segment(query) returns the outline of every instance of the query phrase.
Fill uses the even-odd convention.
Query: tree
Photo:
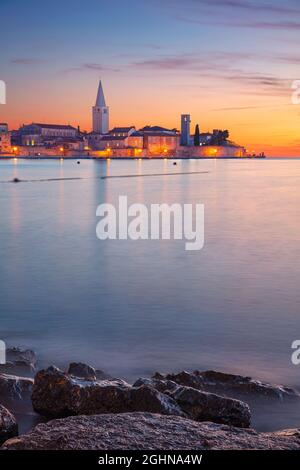
[[[194,141],[194,146],[200,146],[200,134],[199,125],[197,124],[195,128]]]
[[[229,137],[229,133],[228,130],[215,130],[212,137],[211,142],[212,145],[215,145],[220,146],[225,145]]]
[[[229,136],[229,132],[228,130],[224,130],[222,134],[223,140],[225,142],[228,140]]]

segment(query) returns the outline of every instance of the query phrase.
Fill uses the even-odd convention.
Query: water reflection
[[[290,363],[290,346],[300,330],[299,260],[300,252],[300,164],[299,160],[279,161],[179,161],[176,167],[169,161],[82,161],[78,166],[75,161],[0,162],[1,180],[17,177],[23,179],[82,177],[82,180],[27,183],[1,185],[1,234],[0,305],[2,334],[7,342],[36,348],[43,364],[55,363],[62,366],[72,360],[84,361],[130,380],[157,370],[202,369],[211,368],[245,374],[271,381],[300,386],[298,369]],[[114,241],[100,242],[96,237],[96,207],[103,202],[117,204],[119,195],[127,195],[129,202],[156,203],[205,203],[205,247],[201,252],[189,253],[184,250],[184,241]],[[106,176],[163,173],[154,177],[99,179]],[[165,174],[208,170],[207,174],[169,176]]]

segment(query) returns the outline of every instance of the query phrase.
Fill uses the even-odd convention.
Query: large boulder
[[[31,397],[33,386],[33,378],[19,377],[12,375],[4,374],[0,374],[0,403],[12,411],[18,422],[20,432],[25,432],[40,421],[39,415],[35,415],[32,410]]]
[[[24,377],[19,377],[17,376],[0,373],[0,396],[2,401],[15,400],[23,400],[29,398],[31,394],[33,386],[33,379]]]
[[[13,414],[4,407],[5,406],[0,405],[0,443],[4,442],[5,441],[10,438],[18,435],[18,427],[16,419]]]
[[[229,425],[246,428],[250,426],[251,416],[250,410],[248,405],[239,400],[223,397],[215,394],[194,389],[194,388],[182,386],[179,386],[170,394],[189,417],[198,421],[212,421],[216,423],[228,424]]]
[[[164,375],[159,373],[154,374],[153,379],[157,381],[170,381],[185,386],[192,387],[196,389],[232,397],[235,398],[243,398],[247,397],[255,399],[262,398],[271,398],[281,400],[289,398],[300,399],[299,393],[293,389],[279,385],[274,385],[255,380],[249,377],[213,371],[206,371],[202,372],[198,371],[191,373],[184,371],[176,374],[168,374]]]
[[[124,414],[108,414],[89,416],[75,416],[51,421],[46,424],[40,424],[27,434],[6,441],[0,450],[139,450],[227,450],[231,449],[236,450],[253,449],[262,450],[295,450],[300,448],[300,430],[292,430],[273,433],[260,434],[250,429],[236,428],[213,423],[200,423],[177,416],[168,416],[146,413],[126,413]]]
[[[178,385],[177,383],[169,379],[147,378],[139,378],[133,385],[138,386],[145,385],[150,386],[163,393],[171,396],[186,413],[189,417],[198,421],[212,421],[218,423],[228,424],[241,427],[250,427],[251,413],[248,405],[242,401],[225,397],[191,387]]]
[[[120,413],[134,411],[146,411],[164,414],[185,415],[172,398],[159,392],[153,388],[147,386],[137,387],[133,387],[121,380],[88,380],[73,377],[61,371],[55,367],[52,366],[47,369],[38,372],[35,378],[32,396],[32,402],[34,410],[47,417],[62,417],[72,415],[86,414],[88,415],[102,413]]]
[[[35,352],[29,349],[23,349],[15,347],[11,348],[7,348],[6,353],[6,364],[0,364],[0,373],[3,373],[28,377],[32,377],[35,372],[36,364],[37,360]]]

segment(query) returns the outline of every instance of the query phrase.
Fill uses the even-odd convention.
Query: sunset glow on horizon
[[[133,125],[139,128],[148,125],[159,125],[171,128],[180,128],[180,114],[191,113],[193,133],[196,124],[200,125],[201,133],[215,129],[229,129],[231,140],[246,147],[249,152],[264,152],[271,156],[300,156],[299,122],[300,118],[300,105],[292,104],[292,82],[300,78],[300,55],[299,50],[300,6],[298,1],[259,0],[184,0],[115,1],[113,5],[101,0],[72,1],[41,3],[35,0],[10,2],[5,0],[1,2],[1,20],[0,40],[2,44],[0,62],[0,79],[5,81],[7,86],[7,105],[0,105],[0,121],[8,122],[10,129],[33,122],[79,125],[82,130],[91,131],[91,107],[95,104],[98,82],[101,77],[110,114],[110,127]]]

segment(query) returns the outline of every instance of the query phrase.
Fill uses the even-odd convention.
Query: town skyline
[[[33,122],[69,123],[88,131],[92,128],[90,108],[94,103],[95,85],[101,75],[110,104],[111,127],[134,125],[138,128],[156,124],[169,128],[180,127],[180,114],[189,113],[192,117],[191,130],[199,123],[202,132],[210,131],[214,128],[230,129],[232,138],[251,150],[258,152],[263,148],[269,156],[299,156],[298,128],[300,107],[292,104],[292,82],[298,78],[299,62],[297,28],[300,23],[300,8],[294,0],[288,0],[283,7],[277,0],[262,4],[256,1],[242,2],[188,0],[183,8],[180,0],[168,0],[162,5],[155,0],[142,4],[134,0],[125,5],[117,1],[113,17],[109,5],[102,1],[89,0],[85,9],[80,8],[79,3],[66,1],[61,4],[54,0],[53,11],[45,13],[44,7],[36,9],[36,0],[29,0],[26,5],[4,1],[1,7],[3,18],[14,18],[15,27],[11,28],[6,20],[0,32],[0,42],[8,41],[11,46],[0,54],[1,78],[7,83],[7,104],[0,107],[0,121],[8,122],[11,129]],[[61,15],[55,14],[58,7]]]

